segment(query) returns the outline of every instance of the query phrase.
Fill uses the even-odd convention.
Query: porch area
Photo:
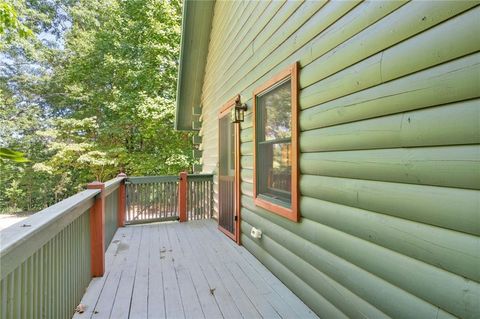
[[[74,318],[229,318],[318,318],[311,310],[243,247],[239,246],[218,230],[216,221],[212,219],[200,219],[183,223],[171,222],[130,225],[117,230],[106,252],[105,261],[105,272],[103,276],[92,279],[81,302],[84,307],[84,313],[75,313]]]

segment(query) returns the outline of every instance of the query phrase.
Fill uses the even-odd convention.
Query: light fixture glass
[[[247,105],[245,103],[241,103],[240,98],[241,97],[238,97],[235,102],[235,106],[232,108],[231,115],[232,123],[240,123],[244,121],[244,114],[247,109]]]

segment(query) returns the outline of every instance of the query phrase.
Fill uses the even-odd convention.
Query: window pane
[[[219,122],[219,145],[220,149],[219,160],[219,174],[225,176],[233,176],[234,164],[234,151],[235,153],[234,144],[234,132],[230,118],[228,116],[222,117]]]
[[[272,201],[285,206],[289,206],[291,202],[291,157],[292,153],[291,146],[291,82],[288,80],[257,97],[256,122],[256,129],[258,133],[257,146],[257,156],[256,160],[257,170],[257,182],[258,194]]]
[[[261,170],[258,174],[261,180],[259,192],[268,196],[281,199],[287,202],[290,202],[291,181],[291,162],[290,158],[291,150],[291,143],[266,143],[259,146],[259,156],[262,160],[263,166]]]
[[[291,81],[287,81],[272,90],[258,97],[258,104],[263,116],[263,140],[265,141],[289,138],[291,137]]]

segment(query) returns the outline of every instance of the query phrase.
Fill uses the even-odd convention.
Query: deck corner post
[[[90,210],[90,237],[91,245],[90,243],[91,251],[91,273],[93,277],[102,277],[105,271],[105,233],[104,229],[105,219],[105,184],[97,181],[88,184],[86,189],[99,189],[100,193],[95,197],[95,201]]]
[[[178,194],[179,203],[178,208],[179,206],[179,222],[183,222],[187,221],[187,180],[188,176],[187,172],[181,172],[179,175],[179,196]]]
[[[123,227],[125,226],[126,214],[126,184],[127,175],[123,172],[117,175],[118,176],[116,177],[123,178],[119,186],[118,199],[118,205],[117,226],[119,227]]]

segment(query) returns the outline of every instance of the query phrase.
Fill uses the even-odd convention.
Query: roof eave
[[[192,108],[200,105],[201,93],[202,89],[211,28],[214,4],[214,1],[203,1],[185,0],[183,9],[181,47],[177,87],[175,130],[192,130],[192,121],[193,119]]]

